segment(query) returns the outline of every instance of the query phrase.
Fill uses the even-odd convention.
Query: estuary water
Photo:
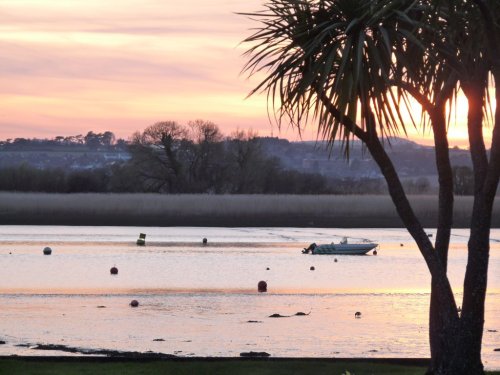
[[[0,288],[0,340],[7,342],[0,346],[0,355],[72,355],[65,352],[34,350],[36,344],[52,344],[78,348],[167,353],[182,356],[239,356],[241,352],[264,351],[275,357],[428,357],[428,311],[430,278],[424,262],[411,238],[404,229],[261,228],[136,227],[4,226],[0,226],[0,266],[2,273]],[[483,351],[483,360],[487,369],[500,369],[500,316],[500,229],[491,232],[491,251]],[[338,242],[344,235],[352,242],[369,240],[379,243],[378,255],[369,254],[365,256],[303,255],[300,250],[313,242],[322,243]],[[449,275],[459,305],[467,255],[468,230],[453,230],[449,263]],[[146,233],[146,247],[135,246],[139,233]],[[268,293],[257,293],[257,282],[267,281]],[[42,255],[44,246],[52,247],[52,255]],[[139,307],[133,308],[128,305],[133,298],[139,301]],[[118,267],[118,275],[110,275],[112,266]],[[284,318],[269,318],[273,314],[281,314]],[[432,240],[436,230],[428,229]],[[208,238],[208,245],[202,245],[202,238]],[[354,318],[359,310],[362,318]],[[308,315],[295,315],[299,311]]]

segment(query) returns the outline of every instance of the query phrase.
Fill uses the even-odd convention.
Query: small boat
[[[364,255],[378,246],[378,244],[370,242],[356,243],[348,243],[347,239],[345,236],[339,243],[323,244],[318,245],[314,243],[307,248],[302,251],[303,254],[324,255],[328,254],[341,255]]]

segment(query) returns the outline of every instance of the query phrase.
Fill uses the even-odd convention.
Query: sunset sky
[[[1,0],[0,5],[0,46],[2,53],[0,64],[0,139],[23,137],[51,138],[58,135],[84,134],[90,130],[97,132],[109,130],[126,139],[135,131],[140,130],[157,121],[170,120],[186,123],[190,120],[203,119],[217,123],[226,135],[237,129],[252,129],[262,136],[272,135],[299,140],[298,132],[288,129],[279,130],[268,121],[265,95],[244,99],[259,80],[240,73],[246,59],[241,55],[248,47],[239,43],[251,33],[256,23],[236,13],[254,11],[262,8],[263,0],[193,0],[189,1],[169,0]],[[464,145],[463,139],[466,135],[462,125],[451,129],[452,144]],[[302,134],[303,139],[315,139],[316,130],[312,127]],[[460,105],[458,118],[464,118],[464,106]],[[422,142],[422,136],[412,132],[411,137]]]

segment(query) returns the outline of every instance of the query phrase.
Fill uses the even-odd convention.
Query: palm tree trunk
[[[381,168],[382,172],[388,183],[390,194],[401,218],[423,254],[430,253],[432,259],[427,262],[432,277],[431,294],[431,313],[430,320],[431,366],[430,373],[439,374],[446,374],[447,369],[452,365],[456,348],[456,333],[459,326],[458,312],[449,281],[446,275],[446,266],[441,263],[441,257],[445,257],[444,252],[439,255],[433,248],[425,233],[411,210],[401,185],[390,162],[382,147],[378,141],[373,144],[369,144],[368,147],[372,155]],[[446,237],[450,236],[443,233],[443,239],[446,243]],[[448,223],[443,223],[445,233]],[[448,205],[448,201],[442,203]],[[437,266],[437,270],[432,268]]]
[[[340,121],[347,131],[351,132],[366,145],[370,153],[380,169],[388,185],[389,192],[399,216],[402,220],[404,225],[417,244],[418,247],[426,262],[428,268],[435,283],[435,291],[439,297],[445,321],[447,327],[456,327],[458,323],[458,313],[452,289],[441,262],[421,224],[415,214],[407,198],[400,180],[392,162],[382,145],[377,135],[374,127],[371,127],[370,132],[364,131],[348,117],[341,114],[338,110],[331,102],[327,96],[319,93],[319,97],[325,107],[330,113],[334,117]]]
[[[453,177],[449,154],[449,146],[447,137],[446,104],[454,95],[454,89],[458,82],[458,75],[452,73],[445,82],[443,86],[435,86],[434,91],[439,93],[433,102],[428,99],[426,95],[422,94],[419,88],[413,84],[400,82],[395,83],[412,95],[429,115],[434,136],[435,152],[435,158],[439,179],[439,203],[436,239],[434,248],[446,274],[447,271],[447,262],[453,215]],[[431,293],[429,315],[429,333],[431,356],[431,363],[428,373],[435,373],[446,367],[451,353],[454,349],[454,340],[450,340],[444,333],[451,330],[446,325],[447,320],[437,293],[437,282],[432,277],[431,286]]]
[[[430,114],[434,134],[436,161],[439,179],[439,202],[438,219],[435,248],[445,273],[447,272],[447,262],[453,214],[453,181],[452,170],[449,155],[449,148],[446,129],[445,107],[443,103],[440,107],[436,106]],[[431,293],[429,315],[429,336],[431,356],[430,373],[438,372],[447,367],[450,356],[455,346],[454,340],[445,333],[451,330],[446,324],[448,321],[442,308],[443,304],[440,300],[437,291],[437,282],[432,277],[431,286]]]
[[[482,106],[484,95],[485,86],[481,84],[472,84],[468,82],[463,82],[463,88],[469,103],[468,120],[468,129],[471,155],[474,171],[474,201],[471,222],[471,232],[468,244],[468,259],[464,285],[464,292],[460,322],[457,338],[457,348],[455,352],[452,369],[455,373],[464,374],[483,374],[483,368],[481,357],[481,346],[484,322],[484,304],[486,292],[489,251],[489,234],[491,218],[491,208],[487,207],[484,198],[484,185],[488,170],[488,161],[482,132],[483,112]]]
[[[493,69],[496,86],[496,99],[495,126],[493,131],[491,152],[489,163],[483,150],[484,144],[482,133],[482,127],[478,122],[482,115],[482,109],[476,101],[478,97],[468,95],[469,103],[469,137],[471,144],[471,153],[473,160],[475,172],[475,189],[473,210],[471,222],[471,233],[468,245],[468,261],[464,283],[463,306],[455,362],[451,370],[461,374],[483,374],[483,368],[481,360],[481,347],[484,328],[484,307],[486,295],[489,255],[489,241],[492,209],[500,175],[500,91],[498,87],[500,80],[500,69]]]
[[[454,374],[483,374],[483,365],[481,359],[481,348],[484,325],[484,307],[486,294],[489,253],[489,239],[491,216],[491,206],[487,207],[484,197],[475,197],[474,210],[472,217],[471,233],[468,245],[469,254],[464,285],[464,293],[457,348],[452,368]]]
[[[441,258],[447,258],[447,248],[438,255],[415,214],[408,200],[393,164],[382,145],[373,127],[370,133],[363,130],[347,117],[342,115],[326,96],[319,96],[323,103],[330,113],[340,121],[350,131],[366,145],[370,153],[380,169],[388,185],[389,192],[398,213],[408,231],[414,239],[425,260],[432,277],[432,294],[439,305],[439,309],[435,310],[434,328],[433,335],[435,350],[433,354],[438,355],[437,360],[433,362],[437,368],[430,369],[430,373],[445,374],[452,364],[456,347],[456,335],[459,325],[458,312],[450,283],[446,275],[446,263],[442,265]],[[449,196],[453,188],[445,189],[451,181],[448,174],[452,170],[447,165],[447,142],[441,142],[437,162],[442,170],[444,186],[440,202],[442,211],[440,222],[442,226],[440,240],[443,246],[449,242],[449,231],[451,227],[451,221],[453,198]],[[442,141],[443,133],[438,131],[438,138]]]

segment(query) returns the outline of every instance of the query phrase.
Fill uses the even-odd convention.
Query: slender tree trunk
[[[468,245],[468,260],[464,284],[464,292],[462,313],[457,347],[454,364],[450,373],[483,374],[483,365],[481,359],[481,353],[482,337],[484,329],[484,316],[489,257],[489,243],[492,209],[499,178],[500,170],[500,91],[498,87],[500,80],[500,69],[493,69],[496,86],[496,109],[491,151],[489,164],[486,156],[482,134],[482,127],[478,120],[482,118],[482,109],[477,102],[478,97],[473,90],[466,92],[469,102],[469,121],[468,126],[471,152],[475,173],[475,189],[473,210],[471,222],[471,233]]]
[[[336,107],[332,104],[327,96],[323,94],[319,96],[326,109],[336,118],[340,121],[347,131],[351,132],[366,145],[372,156],[379,167],[388,185],[389,192],[398,213],[410,235],[414,238],[432,276],[436,282],[436,292],[439,293],[447,319],[456,322],[458,321],[458,315],[455,301],[451,286],[433,246],[413,210],[408,200],[393,164],[383,147],[376,133],[375,128],[372,128],[370,133],[363,130],[349,118],[341,114]]]
[[[483,190],[488,168],[488,161],[482,131],[484,91],[487,83],[477,84],[479,78],[472,85],[469,81],[462,84],[469,103],[468,122],[468,129],[471,155],[474,171],[474,200],[471,221],[471,232],[468,244],[468,260],[464,283],[464,292],[460,322],[457,337],[457,345],[450,373],[465,374],[483,374],[483,365],[481,359],[481,347],[484,322],[484,306],[487,284],[487,276],[489,252],[489,235],[491,219],[491,207],[487,207]]]
[[[447,272],[447,261],[453,215],[453,181],[452,170],[449,155],[449,148],[446,130],[446,119],[444,103],[440,107],[436,107],[430,114],[434,135],[436,159],[436,163],[439,179],[439,209],[435,248],[445,273]],[[455,343],[453,336],[448,336],[448,332],[452,332],[454,327],[448,327],[446,322],[451,322],[447,319],[445,310],[437,292],[437,281],[432,277],[431,286],[431,293],[429,315],[429,337],[431,356],[431,361],[429,373],[438,373],[449,365],[450,355],[454,349]]]
[[[397,82],[396,84],[405,90],[417,100],[430,117],[434,137],[436,165],[439,179],[439,206],[435,250],[445,273],[447,272],[447,262],[453,215],[453,177],[449,154],[449,146],[447,136],[446,103],[454,96],[454,89],[458,82],[458,75],[451,73],[445,82],[437,82],[432,91],[438,93],[433,102],[414,85],[410,83]],[[439,298],[438,283],[433,276],[431,283],[431,293],[429,315],[429,333],[431,356],[431,362],[428,374],[436,373],[447,367],[451,352],[454,350],[454,340],[447,336],[446,332],[452,332],[453,327],[447,327],[445,323],[451,321],[446,318],[446,308]]]
[[[381,171],[388,185],[389,192],[399,216],[408,231],[414,239],[425,260],[432,277],[432,292],[439,302],[439,319],[435,321],[439,337],[439,344],[441,359],[436,374],[446,374],[443,369],[450,366],[456,346],[455,334],[459,326],[458,312],[450,283],[446,275],[446,268],[441,261],[442,256],[446,258],[445,252],[440,256],[438,255],[415,214],[408,200],[393,164],[378,138],[374,128],[369,132],[364,131],[351,120],[339,113],[326,96],[320,96],[321,100],[330,113],[340,121],[347,130],[354,133],[357,138],[364,142]],[[453,197],[450,198],[448,191],[443,191],[443,215],[441,222],[444,228],[449,225],[451,228],[451,218],[452,212],[448,212],[447,206],[453,203]],[[453,182],[448,180],[446,163],[439,162],[443,169],[443,176],[445,184]],[[444,148],[448,148],[446,143],[441,143],[440,147],[439,160],[447,157]],[[444,230],[442,236],[443,247],[449,240],[449,234]],[[441,132],[438,138],[442,137]]]
[[[440,257],[433,247],[412,211],[397,177],[391,163],[386,160],[387,156],[377,140],[373,145],[370,141],[368,147],[372,155],[379,165],[388,183],[390,194],[401,218],[410,233],[414,238],[422,253],[430,252],[432,258],[436,257],[435,261],[431,260],[427,263],[432,276],[432,291],[431,295],[434,299],[434,316],[430,319],[433,325],[430,329],[431,353],[431,366],[430,373],[439,374],[447,374],[447,370],[452,364],[456,347],[456,333],[459,326],[458,313],[453,294],[446,273],[446,267],[441,264]],[[469,373],[459,373],[465,375]],[[433,267],[437,267],[436,271]]]
[[[483,365],[481,359],[481,348],[484,325],[484,309],[487,286],[487,279],[489,255],[489,240],[491,217],[491,207],[487,207],[484,196],[475,197],[475,207],[472,220],[471,234],[468,244],[469,253],[464,286],[464,293],[457,347],[451,373],[455,374],[483,374]]]
[[[446,327],[450,327],[450,330],[457,326],[458,320],[458,315],[453,293],[444,268],[428,237],[414,213],[391,161],[386,153],[377,137],[372,136],[367,138],[365,136],[365,142],[372,156],[381,169],[381,171],[388,184],[389,192],[399,214],[405,226],[416,242],[426,261],[434,282],[434,289],[439,299],[443,315],[443,320]]]

